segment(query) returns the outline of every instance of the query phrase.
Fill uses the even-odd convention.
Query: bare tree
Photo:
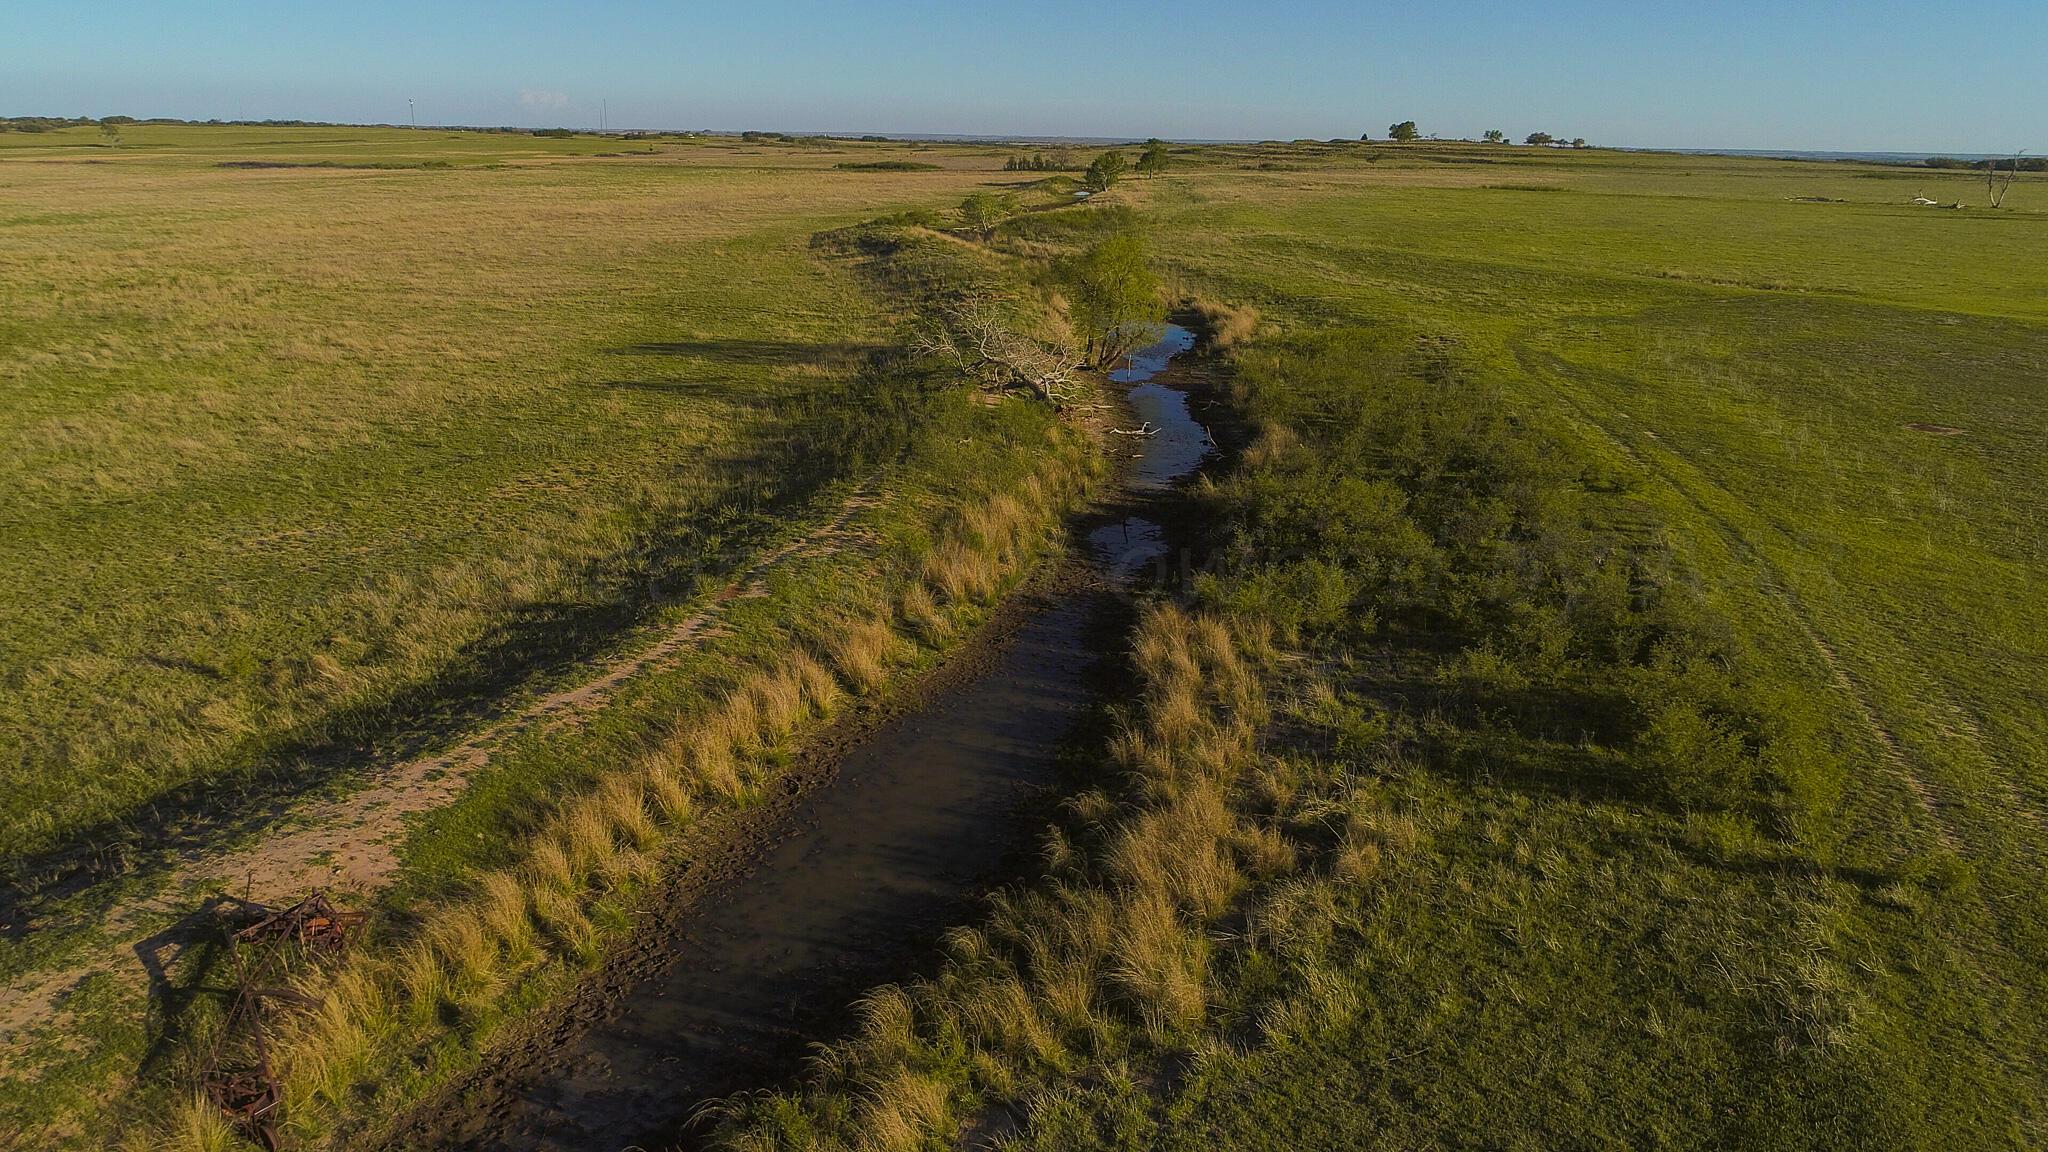
[[[1998,181],[1998,162],[1994,160],[1987,162],[1987,179],[1988,191],[1992,208],[2000,208],[2012,184],[2018,175],[2024,154],[2024,150],[2014,154],[2005,179],[2002,183]]]
[[[972,288],[961,292],[940,309],[937,317],[914,333],[911,347],[917,355],[950,363],[993,391],[1022,385],[1041,399],[1057,405],[1069,399],[1085,359],[1066,338],[1041,339],[1022,330],[1009,301],[988,289]]]

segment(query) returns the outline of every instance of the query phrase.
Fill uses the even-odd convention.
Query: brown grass
[[[574,887],[577,877],[569,852],[561,839],[552,835],[544,835],[535,841],[529,850],[527,866],[527,880],[537,889],[559,892],[565,892]]]
[[[923,582],[909,584],[899,599],[898,618],[916,641],[927,646],[938,647],[951,638],[953,630],[952,620],[940,609],[930,590]]]
[[[1197,297],[1188,302],[1199,317],[1213,348],[1223,350],[1248,342],[1261,332],[1261,316],[1257,309],[1249,306],[1236,306],[1205,297]]]
[[[899,650],[899,638],[886,622],[873,619],[843,618],[829,627],[825,643],[832,665],[854,692],[862,694],[873,692],[886,681],[891,659]]]
[[[610,824],[628,845],[641,851],[655,846],[660,839],[659,829],[648,809],[644,779],[622,773],[606,778],[598,788],[596,805]]]

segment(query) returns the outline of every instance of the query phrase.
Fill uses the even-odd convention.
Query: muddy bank
[[[634,940],[594,978],[476,1073],[406,1119],[388,1147],[596,1150],[669,1146],[690,1139],[689,1119],[702,1101],[785,1079],[799,1067],[809,1041],[844,1030],[850,1001],[867,988],[927,970],[944,927],[974,918],[980,893],[1019,873],[1030,857],[1042,807],[1061,781],[1061,750],[1095,701],[1105,653],[1120,648],[1129,615],[1125,588],[1165,555],[1164,536],[1147,506],[1201,464],[1209,443],[1179,392],[1148,382],[1194,339],[1175,327],[1111,378],[1132,388],[1131,406],[1158,434],[1131,438],[1123,450],[1135,454],[1120,507],[1081,526],[1085,542],[1053,573],[1012,598],[983,632],[885,715],[854,718],[830,728],[787,776],[777,799],[738,819],[723,856],[693,862],[668,880]]]

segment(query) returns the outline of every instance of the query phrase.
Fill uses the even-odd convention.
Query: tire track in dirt
[[[1691,487],[1642,453],[1627,437],[1593,414],[1580,400],[1561,389],[1552,390],[1585,425],[1597,431],[1633,463],[1659,477],[1719,531],[1738,554],[1751,563],[1762,591],[1783,604],[1804,638],[1830,674],[1836,686],[1856,710],[1881,757],[1927,815],[1936,840],[1946,851],[1959,852],[1960,842],[1943,808],[1950,804],[1922,777],[1866,693],[1813,621],[1810,611],[1774,563],[1752,544],[1740,528],[1708,505]],[[1518,341],[1511,348],[1523,371],[1533,374],[1545,368],[1569,378],[1581,370],[1553,355],[1539,353]],[[1658,439],[1646,429],[1644,435]]]
[[[178,918],[195,907],[194,890],[241,893],[261,903],[296,899],[314,886],[333,886],[363,895],[385,887],[395,876],[408,818],[452,803],[505,743],[529,731],[550,732],[580,724],[599,712],[622,686],[641,674],[673,662],[707,634],[729,603],[765,594],[766,572],[787,558],[839,551],[863,535],[850,527],[855,516],[880,502],[865,483],[823,524],[767,552],[732,577],[704,608],[670,626],[654,642],[611,659],[596,676],[537,698],[510,715],[490,723],[448,750],[391,765],[345,797],[319,802],[281,815],[277,824],[288,826],[235,849],[189,852],[166,871],[152,896],[115,904],[99,926],[106,942],[78,962],[27,973],[0,990],[0,1051],[12,1050],[29,1034],[61,1020],[63,995],[93,975],[112,974],[135,994],[144,991],[160,950],[178,948]]]

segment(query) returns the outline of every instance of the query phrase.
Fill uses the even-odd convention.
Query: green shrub
[[[1742,734],[1720,719],[1705,712],[1695,700],[1676,698],[1647,704],[1648,724],[1637,736],[1632,751],[1636,766],[1655,780],[1663,793],[1687,811],[1735,808],[1749,796],[1757,768],[1746,747]]]

